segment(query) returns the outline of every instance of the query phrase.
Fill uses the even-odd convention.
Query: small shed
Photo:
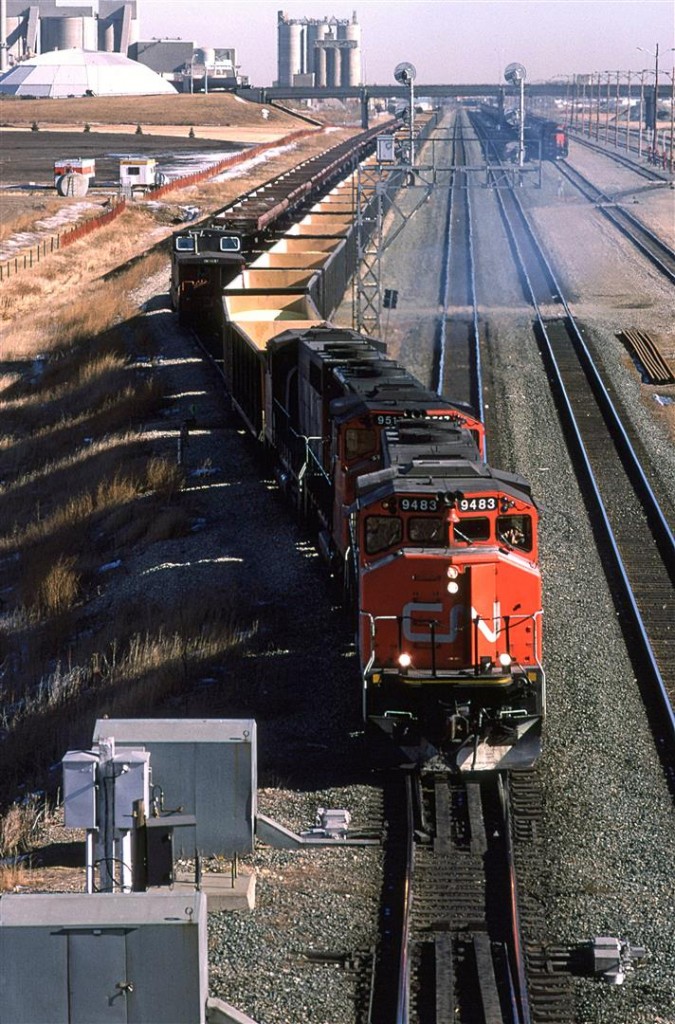
[[[59,180],[62,176],[71,174],[78,175],[84,178],[89,182],[95,177],[95,160],[91,158],[74,157],[58,159],[54,161],[54,185],[57,186]]]
[[[120,159],[120,186],[130,188],[141,187],[146,188],[156,185],[157,161],[153,158],[126,157]]]

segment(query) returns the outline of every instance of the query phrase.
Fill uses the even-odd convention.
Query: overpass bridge
[[[368,128],[369,100],[398,98],[406,102],[409,98],[409,89],[406,85],[394,84],[388,85],[337,86],[333,87],[299,86],[283,86],[238,88],[236,92],[243,97],[259,103],[271,103],[275,101],[334,98],[359,100],[361,107],[361,123],[363,128]],[[424,84],[415,82],[415,93],[419,98],[440,99],[490,98],[497,99],[511,97],[517,102],[518,89],[502,83],[468,84]],[[587,95],[586,88],[592,89],[592,83],[581,81],[592,76],[577,76],[576,81],[535,83],[525,83],[525,98],[551,97],[576,101]],[[635,86],[629,91],[628,83],[611,83],[611,98],[635,96]],[[654,87],[645,85],[644,92],[646,105],[653,101]],[[669,98],[671,91],[671,85],[659,85],[659,98]]]

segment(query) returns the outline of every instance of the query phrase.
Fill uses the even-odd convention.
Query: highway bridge
[[[368,128],[368,109],[370,100],[398,98],[405,102],[409,97],[409,87],[393,83],[385,85],[340,86],[330,87],[296,86],[250,87],[236,89],[237,93],[243,97],[259,103],[271,103],[275,101],[337,98],[342,100],[355,99],[360,100],[362,127]],[[489,98],[512,97],[517,100],[518,90],[512,86],[497,83],[475,84],[424,84],[417,82],[414,90],[418,97],[434,99],[453,98]],[[549,97],[562,99],[582,96],[582,83],[558,82],[525,83],[525,98]],[[629,95],[629,86],[621,82],[618,86],[618,95],[625,98]],[[670,97],[671,85],[660,85],[659,96],[665,98]],[[645,102],[649,104],[653,87],[644,86]],[[617,85],[612,82],[612,99],[617,96]],[[630,94],[635,97],[635,87]]]

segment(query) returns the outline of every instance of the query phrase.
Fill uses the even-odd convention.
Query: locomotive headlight
[[[507,653],[503,653],[499,655],[499,662],[502,668],[506,669],[510,667],[512,663],[512,657]]]
[[[399,657],[398,661],[401,668],[406,668],[410,667],[412,661],[411,656],[407,653],[402,653]]]
[[[447,567],[447,574],[448,578],[453,580],[457,578],[459,574],[459,570],[455,566],[451,565]]]
[[[454,594],[458,593],[459,589],[459,584],[452,579],[447,585],[447,590],[450,594]]]

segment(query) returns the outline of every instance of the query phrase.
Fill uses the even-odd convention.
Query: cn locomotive
[[[224,374],[233,404],[249,431],[264,444],[274,461],[279,482],[301,511],[318,524],[318,543],[355,612],[363,714],[418,754],[438,750],[459,769],[475,770],[532,765],[539,755],[545,706],[545,681],[542,666],[542,603],[538,553],[538,511],[527,481],[486,464],[484,426],[470,408],[431,392],[388,355],[384,343],[331,323],[331,316],[355,267],[354,186],[348,178],[220,291]]]

